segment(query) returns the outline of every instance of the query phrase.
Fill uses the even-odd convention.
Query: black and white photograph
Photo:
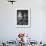
[[[28,10],[17,10],[17,25],[28,25]]]
[[[16,21],[17,26],[22,27],[30,25],[29,24],[30,19],[29,21],[30,16],[29,9],[17,9],[17,20],[16,18],[17,23]]]

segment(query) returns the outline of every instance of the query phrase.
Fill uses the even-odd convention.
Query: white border
[[[23,28],[32,26],[31,25],[31,12],[30,14],[31,10],[30,12],[31,9],[27,8],[17,8],[16,11],[16,26],[17,28],[21,28],[22,27]],[[28,10],[28,25],[17,25],[17,10]]]

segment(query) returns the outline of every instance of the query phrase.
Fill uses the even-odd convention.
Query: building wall
[[[31,35],[31,37],[30,35],[31,39],[39,41],[42,40],[46,40],[46,8],[45,4],[46,6],[45,2],[46,2],[45,0],[17,0],[17,2],[12,5],[11,3],[6,0],[0,0],[0,40],[15,40],[19,32],[23,32],[27,33]],[[18,8],[30,8],[31,10],[31,21],[30,19],[31,23],[31,27],[29,28],[16,28],[16,9]]]

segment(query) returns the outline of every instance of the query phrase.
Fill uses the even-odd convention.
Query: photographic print
[[[16,19],[17,17],[16,22],[17,27],[28,27],[30,24],[30,10],[28,9],[18,9],[16,10],[17,14],[16,12]]]

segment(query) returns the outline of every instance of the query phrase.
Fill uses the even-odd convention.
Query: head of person
[[[22,20],[23,17],[21,12],[18,12],[18,17],[17,15],[18,19],[18,20]]]

